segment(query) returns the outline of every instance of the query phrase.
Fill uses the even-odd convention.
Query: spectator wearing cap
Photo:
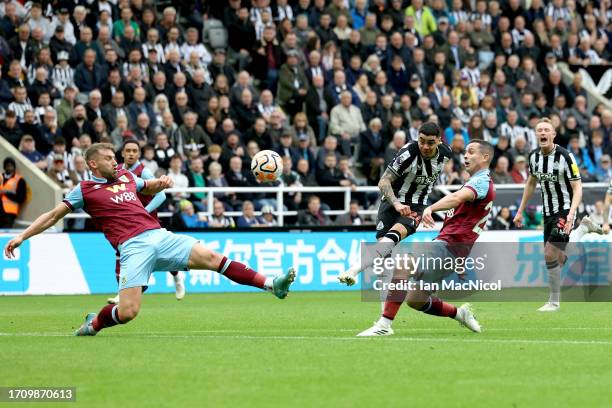
[[[178,206],[180,219],[182,223],[186,229],[190,229],[207,228],[208,224],[207,218],[203,215],[198,214],[195,210],[193,203],[186,199],[178,201]]]
[[[69,52],[65,51],[59,51],[56,58],[58,62],[50,73],[53,86],[62,95],[64,94],[64,90],[69,86],[73,87],[75,86],[74,79],[75,70],[69,64],[69,58],[70,60]]]
[[[32,162],[35,166],[44,171],[47,169],[48,164],[46,159],[44,155],[36,149],[34,138],[30,135],[24,135],[21,139],[18,148],[21,154],[22,154]]]
[[[51,157],[52,161],[47,171],[47,174],[53,182],[55,182],[60,188],[65,189],[71,189],[75,187],[78,182],[76,174],[72,170],[68,170],[65,160],[65,156],[61,154],[53,154]]]
[[[54,37],[49,42],[53,42],[55,38],[59,38],[61,44],[65,41],[73,47],[76,43],[77,39],[76,39],[74,27],[70,19],[69,14],[69,10],[64,7],[60,7],[57,13],[52,20],[53,30],[55,33]],[[62,27],[61,36],[58,36],[58,27]],[[67,50],[66,48],[62,48],[63,50]]]
[[[21,206],[26,201],[27,195],[27,185],[25,179],[17,172],[15,160],[11,157],[4,158],[3,167],[4,171],[2,175],[2,187],[0,190],[0,197],[2,204],[0,207],[0,228],[12,228],[15,220],[19,214]]]
[[[529,175],[526,162],[526,156],[520,155],[515,157],[513,166],[512,170],[510,174],[512,178],[513,183],[520,184],[525,184]]]
[[[23,133],[18,123],[18,119],[16,113],[11,110],[7,110],[5,117],[0,123],[0,133],[4,139],[5,139],[15,147],[17,148],[21,139]]]
[[[262,213],[260,220],[262,224],[262,226],[267,227],[275,227],[279,225],[273,214],[273,207],[270,205],[264,205],[261,210],[261,215]]]

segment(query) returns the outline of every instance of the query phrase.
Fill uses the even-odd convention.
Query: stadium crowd
[[[178,186],[257,186],[249,170],[250,158],[261,149],[275,149],[283,158],[283,173],[280,182],[290,186],[342,186],[375,185],[386,165],[407,141],[415,140],[419,126],[426,121],[436,121],[443,130],[443,140],[451,146],[454,157],[440,177],[439,184],[461,184],[466,177],[462,164],[464,147],[471,139],[482,138],[496,145],[491,175],[496,183],[525,183],[527,154],[537,145],[533,125],[541,116],[551,117],[558,134],[556,142],[574,153],[584,181],[606,181],[612,176],[611,155],[612,112],[603,105],[590,106],[579,73],[569,86],[563,83],[558,61],[576,66],[609,65],[612,48],[612,5],[610,0],[428,0],[231,0],[166,2],[139,0],[47,0],[39,2],[0,1],[0,134],[65,190],[91,177],[81,153],[93,142],[112,142],[119,152],[125,140],[136,139],[142,148],[142,163],[156,175],[168,174]],[[275,195],[226,193],[218,196],[208,220],[197,215],[208,205],[205,193],[171,194],[162,209],[173,211],[180,225],[187,228],[274,225]],[[303,225],[328,225],[332,222],[323,210],[340,208],[344,200],[337,194],[312,195],[293,192],[284,198],[286,208],[300,211],[296,221]],[[358,224],[368,222],[356,212],[375,203],[377,195],[355,194],[349,213],[337,218],[337,224]],[[235,220],[223,214],[232,209],[244,212]]]

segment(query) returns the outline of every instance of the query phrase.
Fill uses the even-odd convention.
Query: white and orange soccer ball
[[[276,181],[280,176],[282,172],[282,160],[279,154],[270,150],[264,150],[259,152],[252,158],[251,165],[251,171],[258,182],[263,183]]]

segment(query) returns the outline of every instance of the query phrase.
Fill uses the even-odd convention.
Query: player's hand
[[[6,245],[4,251],[5,256],[9,259],[14,258],[14,250],[20,246],[22,244],[23,240],[20,236],[16,236],[16,237],[10,240]]]
[[[516,227],[518,228],[522,228],[523,226],[523,215],[522,211],[518,211],[513,221]]]
[[[394,208],[400,215],[405,217],[410,216],[412,212],[411,211],[410,207],[401,203],[401,202],[398,201],[393,204]]]
[[[165,175],[161,175],[158,180],[160,185],[160,188],[164,189],[172,187],[174,183],[172,179],[169,176]]]
[[[609,223],[604,223],[602,227],[603,228],[603,232],[606,236],[610,231],[610,227]]]
[[[436,227],[435,226],[435,222],[433,218],[432,213],[431,207],[427,207],[423,212],[422,217],[422,221],[425,227],[432,228]]]
[[[566,218],[566,221],[563,230],[566,234],[570,234],[571,231],[574,223],[575,215],[575,214],[570,212]]]

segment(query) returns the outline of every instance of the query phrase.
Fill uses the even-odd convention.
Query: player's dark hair
[[[439,137],[441,136],[441,132],[440,128],[437,123],[431,122],[427,122],[423,124],[422,124],[420,128],[419,129],[419,134],[423,134],[426,136],[434,136]]]
[[[139,149],[140,147],[140,146],[137,140],[133,138],[128,138],[130,139],[125,140],[122,145],[121,150],[124,150],[127,145],[130,144],[136,144]]]
[[[484,140],[480,139],[474,139],[469,142],[469,144],[478,144],[481,153],[490,155],[489,156],[489,162],[493,159],[494,153],[494,148],[492,144]]]

